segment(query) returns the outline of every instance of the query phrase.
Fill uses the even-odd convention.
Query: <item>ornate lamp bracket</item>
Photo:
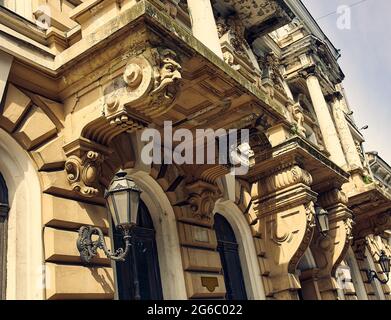
[[[130,229],[122,229],[123,234],[123,238],[125,242],[125,249],[121,248],[118,249],[114,252],[110,251],[107,246],[105,241],[103,232],[100,228],[88,226],[80,227],[79,233],[79,237],[77,241],[77,247],[79,251],[82,262],[86,264],[90,263],[93,258],[98,254],[98,249],[103,250],[106,256],[112,260],[117,261],[124,261],[130,250],[132,237],[131,236]],[[92,239],[94,235],[98,236],[97,240]]]

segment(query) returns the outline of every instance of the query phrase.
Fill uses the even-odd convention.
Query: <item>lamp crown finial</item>
[[[116,173],[116,177],[121,178],[122,178],[126,177],[127,173],[127,172],[122,169]]]

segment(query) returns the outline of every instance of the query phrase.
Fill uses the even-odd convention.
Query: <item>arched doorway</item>
[[[9,206],[8,197],[8,190],[4,178],[0,172],[0,300],[4,300],[6,295],[6,264],[7,258],[6,260],[7,254],[7,233],[8,229],[7,225],[8,217]]]
[[[133,231],[134,242],[133,251],[127,257],[125,262],[118,262],[116,265],[118,289],[118,299],[123,300],[162,300],[163,296],[156,242],[155,237],[155,230],[151,216],[145,204],[141,201],[139,207],[137,228],[136,226]],[[114,241],[116,249],[124,246],[121,234],[114,232]],[[137,294],[137,285],[139,288],[139,294]]]
[[[247,296],[244,281],[242,269],[238,249],[238,244],[233,229],[227,220],[221,215],[217,213],[215,216],[215,222],[214,227],[216,232],[218,243],[218,251],[220,255],[223,270],[227,293],[226,298],[228,300],[247,300]]]

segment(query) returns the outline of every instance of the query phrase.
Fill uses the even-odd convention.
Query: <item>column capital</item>
[[[319,72],[317,67],[315,66],[317,65],[312,65],[305,68],[298,73],[300,77],[304,78],[306,81],[309,77],[313,76],[317,77]]]
[[[325,97],[327,102],[331,102],[331,103],[341,100],[343,97],[342,93],[340,91],[336,91],[334,92],[330,94],[329,94]]]

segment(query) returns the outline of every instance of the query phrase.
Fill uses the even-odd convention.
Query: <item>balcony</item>
[[[234,0],[214,0],[214,8],[225,17],[230,15],[233,13],[237,13],[239,18],[243,23],[246,30],[246,37],[250,43],[257,38],[262,36],[290,22],[294,16],[292,12],[285,3],[284,1],[278,0],[244,0],[240,1]]]

